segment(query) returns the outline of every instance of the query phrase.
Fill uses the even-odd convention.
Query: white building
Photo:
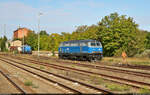
[[[10,41],[10,46],[21,47],[22,45],[22,41],[18,40],[16,40],[11,42]]]

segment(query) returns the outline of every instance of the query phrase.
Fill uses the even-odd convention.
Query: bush
[[[116,51],[114,54],[114,57],[120,57],[123,51],[124,51],[122,48],[117,50]]]
[[[55,51],[52,51],[52,56],[55,56]]]
[[[140,54],[136,54],[135,57],[142,58],[150,58],[150,49],[146,50]]]
[[[111,62],[115,61],[112,59],[107,60],[110,62]]]

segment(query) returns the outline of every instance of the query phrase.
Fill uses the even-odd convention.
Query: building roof
[[[28,30],[30,29],[23,27],[25,28],[18,28],[18,29],[14,31],[14,33],[18,31],[19,30],[25,29]]]

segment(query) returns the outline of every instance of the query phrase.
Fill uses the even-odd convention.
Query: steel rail
[[[115,79],[122,80],[128,82],[135,83],[141,85],[150,86],[150,83],[147,83],[133,80],[123,78],[119,77],[117,77],[109,75],[102,74],[94,72],[87,71],[73,68],[69,67],[66,67],[54,64],[50,64],[45,62],[41,62],[30,59],[25,58],[21,58],[24,59],[34,62],[35,64],[39,64],[44,66],[48,66],[52,68],[53,65],[53,68],[59,69],[56,67],[64,68],[66,68],[62,70],[68,69],[76,71],[84,72],[87,73],[94,74],[106,77]],[[127,83],[127,85],[128,85],[128,84]]]
[[[138,76],[150,78],[150,73],[143,72],[135,71],[126,70],[114,68],[102,66],[95,65],[97,66],[87,64],[77,63],[67,62],[63,62],[63,64],[72,64],[81,66],[86,67],[92,68],[95,69],[99,69],[104,70],[111,71],[119,73],[123,73],[130,74]],[[46,56],[46,58],[47,58],[47,57]]]
[[[18,85],[12,80],[2,71],[0,69],[0,72],[12,85],[16,87],[14,88],[17,88],[22,94],[26,94],[26,90],[25,92],[21,87],[18,86],[20,85]]]

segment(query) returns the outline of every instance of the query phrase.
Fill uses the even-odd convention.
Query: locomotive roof
[[[97,40],[93,40],[87,39],[89,40],[77,40],[65,41],[62,43],[74,42],[90,42],[95,41]]]

